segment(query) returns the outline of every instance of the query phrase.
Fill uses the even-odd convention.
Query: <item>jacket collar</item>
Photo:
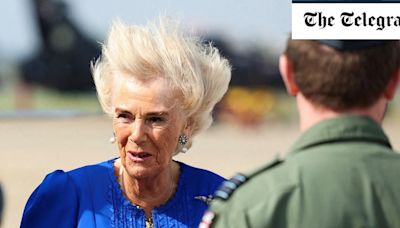
[[[322,121],[316,124],[304,132],[296,142],[292,146],[289,151],[289,155],[314,146],[336,141],[365,141],[378,143],[390,148],[392,148],[388,138],[379,124],[370,118],[365,116],[357,116],[345,115],[338,117]]]

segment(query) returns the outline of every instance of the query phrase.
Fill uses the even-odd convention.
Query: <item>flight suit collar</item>
[[[383,145],[392,148],[388,138],[379,124],[367,116],[357,116],[345,115],[338,117],[322,121],[316,124],[304,132],[296,142],[294,143],[289,151],[289,155],[314,146],[327,143],[345,141],[362,141],[375,142]]]

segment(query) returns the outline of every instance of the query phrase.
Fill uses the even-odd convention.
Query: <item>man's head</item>
[[[342,111],[360,108],[366,108],[372,105],[383,95],[389,100],[394,96],[395,89],[394,85],[387,91],[391,81],[396,81],[391,84],[397,84],[398,75],[400,63],[400,41],[371,42],[365,41],[345,41],[342,46],[338,46],[331,42],[323,42],[308,40],[293,40],[289,39],[285,52],[281,59],[280,68],[289,92],[294,96],[299,92],[307,99],[315,105],[336,111]]]

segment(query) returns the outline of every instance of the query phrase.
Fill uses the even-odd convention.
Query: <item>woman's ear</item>
[[[193,120],[192,118],[188,118],[186,121],[183,131],[185,135],[189,138],[191,138],[193,129]]]
[[[394,98],[395,94],[400,82],[400,68],[398,68],[393,74],[385,90],[384,95],[387,100],[390,101]]]
[[[296,96],[299,91],[299,90],[296,83],[295,82],[294,75],[294,71],[293,66],[291,62],[288,57],[284,54],[283,53],[280,57],[279,62],[279,69],[283,80],[287,91],[290,95],[295,96]]]

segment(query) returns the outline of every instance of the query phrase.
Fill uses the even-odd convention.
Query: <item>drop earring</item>
[[[184,135],[180,135],[178,139],[178,143],[182,146],[181,151],[182,153],[186,153],[188,150],[188,148],[186,148],[186,144],[187,144],[189,139],[188,138],[187,136],[183,134]]]
[[[115,132],[113,132],[113,136],[109,139],[109,142],[113,144],[116,142]]]

